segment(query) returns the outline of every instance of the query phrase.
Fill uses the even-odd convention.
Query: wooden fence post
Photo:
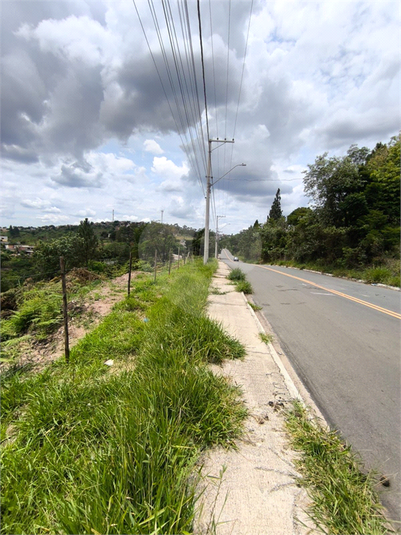
[[[168,272],[170,276],[171,268],[172,257],[171,254],[171,248],[169,251],[168,267]]]
[[[179,270],[180,262],[180,247],[178,247],[178,268]]]
[[[155,263],[154,268],[154,282],[156,282],[157,274],[157,249],[155,249],[155,256],[154,265]]]
[[[65,262],[64,257],[60,257],[61,279],[62,283],[63,301],[63,306],[64,328],[65,355],[66,361],[68,364],[70,355],[69,346],[68,320],[67,297],[66,285],[65,274]]]
[[[128,282],[128,296],[130,296],[131,277],[132,263],[132,251],[130,251],[129,261],[129,265]]]

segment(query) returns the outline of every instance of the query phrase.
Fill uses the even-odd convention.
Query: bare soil
[[[110,313],[114,305],[125,297],[128,283],[128,273],[112,280],[105,281],[81,300],[69,301],[68,309],[72,317],[69,322],[69,345],[71,349],[81,339],[98,325],[102,319]],[[21,356],[11,364],[21,366],[30,365],[38,372],[48,364],[64,356],[64,327],[60,327],[54,334],[49,336],[44,342],[31,339],[24,340],[19,347]],[[5,372],[10,365],[4,364],[0,367],[1,372]],[[130,276],[133,280],[139,273],[135,272]]]

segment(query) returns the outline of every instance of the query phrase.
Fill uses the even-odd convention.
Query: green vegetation
[[[121,269],[126,270],[131,252],[134,264],[138,269],[141,263],[152,269],[156,250],[158,263],[167,264],[169,253],[184,255],[199,254],[202,232],[185,226],[162,224],[157,222],[147,223],[132,223],[128,221],[93,223],[86,219],[78,225],[67,225],[56,227],[52,225],[38,228],[10,227],[3,233],[9,238],[9,244],[16,246],[17,250],[6,250],[5,245],[1,243],[2,255],[2,269],[1,288],[3,292],[11,288],[17,287],[29,278],[35,281],[48,280],[60,274],[60,256],[64,256],[67,271],[75,267],[85,267],[108,276],[116,276]],[[17,247],[23,245],[35,246],[33,255]]]
[[[1,362],[13,362],[19,355],[28,340],[32,342],[42,342],[48,339],[62,324],[62,297],[61,282],[57,281],[41,282],[35,284],[31,282],[17,288],[11,289],[1,294],[2,320],[1,324],[2,354]],[[95,289],[101,281],[95,273],[80,268],[72,270],[67,277],[67,285],[69,293],[69,318],[78,317],[84,310],[84,298],[90,291]]]
[[[313,502],[308,512],[315,524],[325,533],[336,535],[350,534],[383,535],[389,532],[389,527],[382,512],[382,507],[374,488],[374,480],[372,474],[363,474],[362,465],[350,448],[341,441],[336,432],[326,430],[316,420],[312,419],[308,412],[296,401],[286,417],[286,425],[293,448],[300,452],[300,458],[297,462],[297,467],[301,474],[298,483],[306,488]]]
[[[236,285],[236,289],[238,292],[242,292],[246,294],[251,294],[253,293],[253,289],[251,285],[248,281],[244,280],[246,281],[238,281]]]
[[[282,217],[280,189],[276,194],[266,222],[260,225],[257,220],[254,225],[236,235],[221,238],[220,245],[246,261],[270,263],[293,262],[299,266],[318,266],[320,270],[340,273],[370,281],[399,286],[400,218],[400,137],[395,137],[386,145],[379,142],[373,151],[352,145],[344,157],[329,157],[327,153],[317,157],[314,164],[309,165],[304,178],[304,190],[313,202],[313,208],[299,207],[286,217]]]
[[[236,291],[240,292],[244,292],[245,294],[249,294],[254,293],[251,284],[246,280],[246,276],[244,272],[239,268],[234,268],[227,276],[227,278],[235,282]]]
[[[232,281],[245,281],[246,279],[245,273],[239,268],[235,268],[228,274],[227,278]]]
[[[146,278],[135,282],[131,297],[119,303],[109,317],[72,349],[69,366],[62,359],[35,376],[24,370],[11,369],[2,378],[2,533],[159,533],[167,534],[191,532],[194,510],[197,464],[202,449],[217,444],[229,447],[240,433],[245,410],[239,400],[238,389],[212,373],[206,364],[228,358],[241,358],[244,354],[243,346],[223,333],[218,324],[206,318],[204,311],[211,275],[216,266],[190,263],[169,277],[161,275],[155,284]],[[114,359],[113,367],[104,366],[105,359]]]
[[[262,310],[264,308],[260,306],[255,304],[256,303],[253,303],[249,301],[248,302],[248,303],[255,312],[258,311]]]
[[[262,342],[263,342],[267,345],[272,342],[273,338],[272,335],[269,335],[264,333],[260,333],[259,336]]]

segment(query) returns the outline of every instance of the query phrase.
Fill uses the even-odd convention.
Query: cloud
[[[41,209],[50,207],[49,206],[49,201],[43,199],[38,198],[34,199],[28,199],[22,200],[20,204],[25,207],[30,208],[37,208]]]
[[[144,141],[144,150],[148,152],[150,152],[154,154],[163,154],[164,152],[161,148],[159,144],[154,140],[148,140],[150,139]]]
[[[146,1],[137,3],[148,41],[144,37],[133,4],[110,1],[4,2],[2,6],[1,152],[3,160],[2,207],[5,220],[31,224],[44,215],[68,218],[90,206],[98,218],[110,218],[112,209],[139,219],[157,219],[159,209],[165,205],[165,216],[201,226],[203,217],[207,146],[197,138],[206,134],[196,3],[190,1],[188,9],[197,82],[190,76],[192,66],[172,52],[165,27],[162,4],[154,3],[161,33],[157,33]],[[301,170],[324,151],[345,152],[352,142],[373,148],[378,141],[386,142],[398,132],[401,121],[399,103],[400,69],[398,42],[400,15],[396,2],[291,2],[254,0],[245,64],[244,57],[251,0],[213,3],[203,5],[202,16],[209,136],[236,140],[212,152],[212,174],[216,180],[238,163],[245,162],[248,167],[235,169],[214,187],[216,207],[233,220],[231,229],[246,227],[256,216],[264,219],[279,186],[285,211],[298,203],[308,203],[302,192]],[[184,52],[182,33],[177,31],[177,47]],[[158,37],[164,38],[165,49],[162,53]],[[182,66],[180,77],[176,75],[175,65]],[[175,3],[172,7],[174,16],[178,14]],[[196,122],[201,113],[202,125]]]
[[[43,215],[38,217],[38,218],[42,223],[47,224],[61,225],[66,223],[69,222],[69,217],[64,215],[56,215],[51,214],[47,215]]]
[[[89,208],[86,209],[82,210],[81,210],[73,214],[76,216],[83,217],[92,217],[96,215],[96,212],[93,210]]]
[[[59,175],[53,176],[52,175],[51,180],[59,185],[71,188],[101,188],[103,184],[103,175],[99,172],[93,172],[91,166],[89,166],[76,162],[69,165],[62,165],[61,170]]]
[[[172,161],[163,156],[164,157],[155,157],[153,160],[152,172],[162,177],[169,179],[177,179],[188,175],[190,169],[184,161],[181,166],[178,166]]]

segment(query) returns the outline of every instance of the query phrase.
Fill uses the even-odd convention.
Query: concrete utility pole
[[[245,163],[238,164],[233,167],[227,172],[212,183],[210,174],[211,162],[211,142],[220,141],[223,143],[234,143],[234,140],[230,141],[224,140],[223,141],[216,139],[218,140],[209,140],[209,152],[208,169],[207,184],[206,207],[205,227],[204,260],[204,264],[208,263],[209,251],[209,223],[210,201],[210,196],[211,186],[215,185],[218,182],[228,174],[235,168],[239,166],[246,166]]]
[[[221,216],[217,215],[216,218],[216,231],[215,248],[215,257],[217,260],[218,256],[218,241],[219,237],[218,230],[218,222],[219,218],[224,218],[227,216]]]
[[[161,210],[161,224],[163,224],[163,216],[164,210]]]
[[[212,143],[220,143],[219,147],[226,143],[234,143],[234,139],[230,140],[224,139],[225,140],[218,139],[208,139],[208,159],[207,174],[206,205],[205,224],[204,247],[204,264],[208,263],[209,253],[209,235],[210,201],[210,196],[212,183],[211,170],[211,163]]]

